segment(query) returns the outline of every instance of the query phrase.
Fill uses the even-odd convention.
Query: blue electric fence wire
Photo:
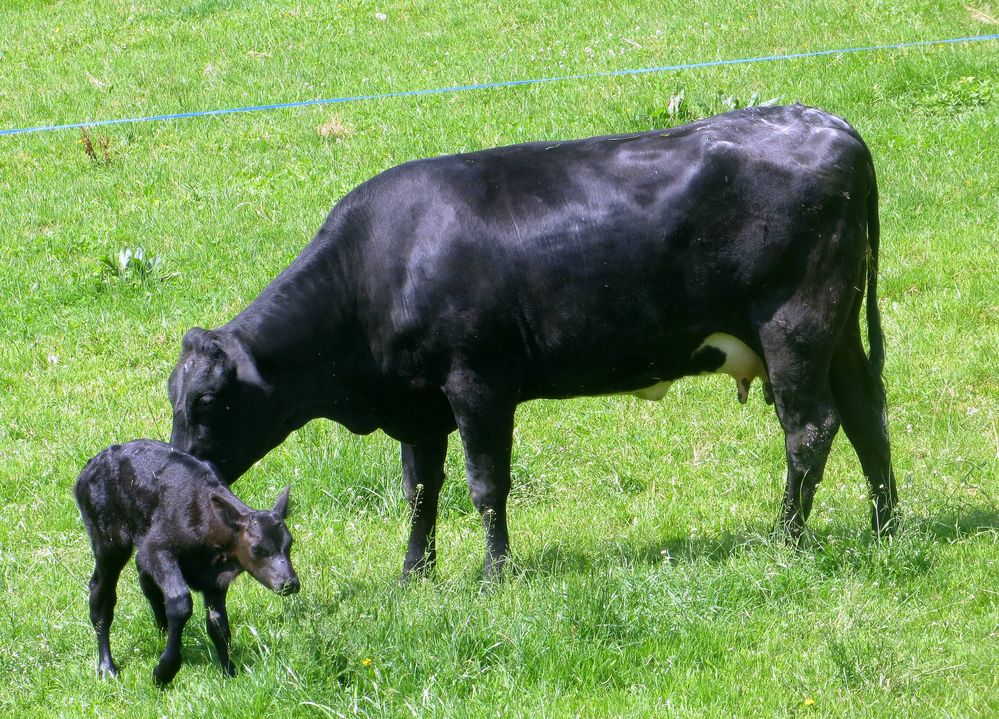
[[[11,135],[122,124],[183,119],[355,102],[454,93],[468,91],[515,87],[565,81],[679,71],[703,68],[807,58],[822,56],[950,44],[990,41],[999,39],[999,33],[954,38],[906,42],[785,54],[629,69],[463,85],[298,101],[291,102],[156,115],[143,117],[122,118],[53,125],[0,130],[0,135]]]

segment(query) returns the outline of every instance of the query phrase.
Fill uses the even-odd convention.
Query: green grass
[[[0,138],[0,713],[6,716],[284,716],[995,717],[999,674],[999,378],[999,250],[999,45],[980,43],[840,56],[102,129],[110,161],[88,157],[77,131]],[[879,167],[882,202],[881,303],[887,337],[890,423],[905,520],[898,540],[880,546],[869,537],[863,480],[850,446],[838,438],[811,522],[812,540],[796,553],[769,538],[782,491],[783,449],[777,420],[756,394],[744,408],[726,377],[683,382],[660,405],[617,397],[531,403],[518,411],[511,519],[515,556],[508,582],[481,594],[482,536],[464,486],[460,448],[452,441],[439,535],[441,562],[436,579],[399,586],[407,523],[395,444],[380,434],[360,439],[328,423],[312,423],[271,454],[234,487],[251,505],[266,506],[290,479],[301,595],[282,600],[245,578],[230,593],[238,677],[226,680],[216,666],[199,607],[185,637],[186,662],[171,689],[156,691],[150,673],[162,644],[130,569],[123,575],[112,643],[123,671],[118,681],[99,682],[85,596],[92,557],[69,490],[85,460],[109,443],[170,433],[165,381],[187,327],[220,325],[244,306],[309,240],[334,201],[363,179],[407,159],[521,141],[647,129],[662,121],[670,96],[682,90],[691,115],[722,111],[725,97],[802,101],[844,114],[865,134]],[[106,2],[10,0],[0,10],[0,128],[161,113],[997,32],[958,1],[627,3],[274,3],[257,0]],[[163,261],[154,271],[113,272],[101,260],[137,246]],[[334,119],[341,129],[324,139],[316,129]],[[997,17],[996,7],[972,2],[972,8]]]

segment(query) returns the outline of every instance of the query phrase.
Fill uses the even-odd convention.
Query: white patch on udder
[[[660,401],[664,398],[672,383],[671,381],[663,381],[649,387],[637,390],[629,393],[639,398],[652,401]]]
[[[764,395],[768,403],[772,403],[769,382],[762,360],[749,346],[734,336],[723,333],[713,333],[705,339],[699,347],[692,353],[692,357],[704,349],[710,347],[721,352],[725,358],[721,366],[714,370],[702,374],[723,373],[732,376],[736,381],[739,401],[745,405],[752,381],[760,377],[764,383]],[[662,381],[648,387],[626,393],[645,400],[659,401],[664,398],[673,382],[669,381]]]
[[[739,399],[740,403],[746,403],[750,386],[754,379],[761,378],[768,384],[766,372],[761,359],[750,347],[736,337],[723,333],[714,333],[707,337],[694,354],[707,347],[711,347],[723,353],[725,357],[723,364],[713,372],[729,374],[736,380]]]

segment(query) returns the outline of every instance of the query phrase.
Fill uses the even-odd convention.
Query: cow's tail
[[[880,386],[885,358],[885,346],[877,297],[878,263],[880,236],[877,181],[875,177],[867,201],[867,217],[869,256],[867,267],[867,292],[866,313],[868,329],[869,359],[870,368]]]

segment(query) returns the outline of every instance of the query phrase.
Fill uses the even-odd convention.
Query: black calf
[[[236,671],[228,655],[230,633],[225,602],[228,586],[244,569],[267,588],[284,595],[299,591],[299,582],[290,560],[292,538],[283,520],[287,513],[289,488],[285,488],[271,510],[253,510],[240,501],[219,478],[211,465],[164,443],[151,440],[138,440],[108,448],[90,460],[75,482],[75,496],[95,555],[95,568],[90,584],[90,616],[97,633],[100,676],[118,674],[111,656],[109,636],[115,606],[117,580],[134,547],[141,588],[149,601],[159,628],[168,632],[166,648],[154,670],[154,678],[160,685],[171,682],[181,664],[181,633],[193,610],[189,587],[203,593],[208,633],[216,649],[222,669],[231,676]]]

